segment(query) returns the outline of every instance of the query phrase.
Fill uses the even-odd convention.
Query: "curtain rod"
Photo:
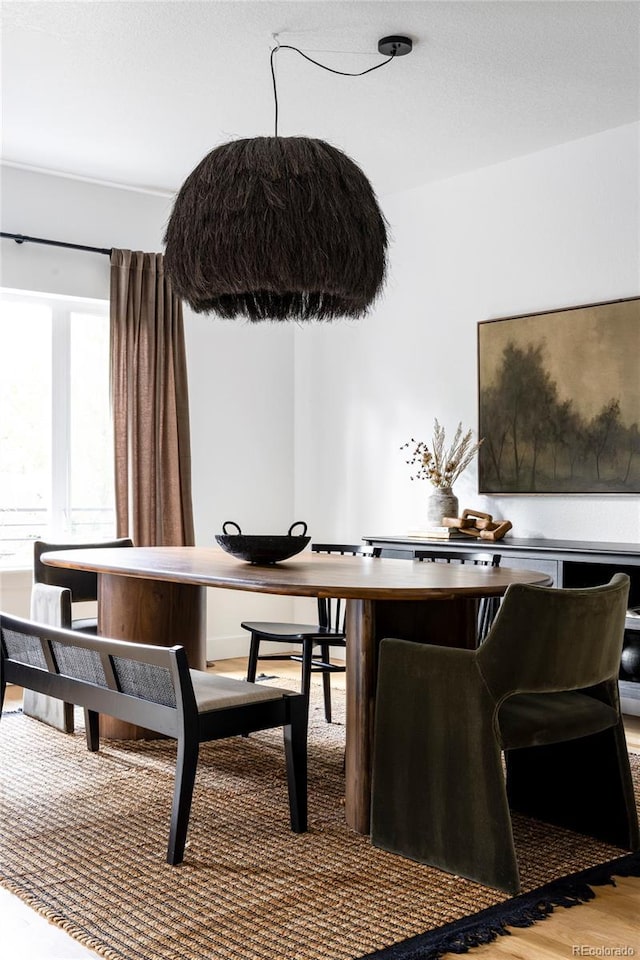
[[[67,248],[96,253],[110,256],[112,251],[111,248],[100,248],[92,246],[82,245],[59,241],[51,240],[11,233],[1,232],[0,237],[13,240],[19,244],[27,242],[54,246],[58,247]]]

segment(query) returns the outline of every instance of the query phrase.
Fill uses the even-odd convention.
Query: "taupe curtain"
[[[190,440],[186,361],[181,303],[172,292],[169,280],[164,273],[164,260],[161,254],[113,250],[111,256],[111,394],[114,428],[117,537],[130,536],[137,546],[160,545],[193,545],[194,539],[191,486]]]

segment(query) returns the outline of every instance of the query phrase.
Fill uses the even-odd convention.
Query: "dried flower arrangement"
[[[459,423],[453,440],[449,449],[445,451],[445,430],[435,418],[431,450],[424,441],[417,441],[413,438],[402,446],[401,449],[411,449],[411,458],[405,462],[412,466],[418,465],[411,479],[426,479],[438,489],[449,489],[475,456],[483,440],[474,443],[471,429],[463,435],[462,424]]]

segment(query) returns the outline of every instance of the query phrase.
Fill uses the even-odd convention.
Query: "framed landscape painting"
[[[479,492],[486,494],[640,494],[640,298],[631,298],[548,312],[484,321],[478,323],[479,436],[485,439],[479,451]]]

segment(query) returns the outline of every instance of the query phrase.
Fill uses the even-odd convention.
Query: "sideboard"
[[[411,559],[419,550],[437,553],[467,552],[500,554],[502,566],[538,570],[548,573],[557,587],[582,587],[606,583],[616,571],[626,572],[631,580],[629,607],[640,607],[640,544],[507,537],[496,542],[461,536],[445,540],[431,540],[397,536],[365,536],[362,540],[373,547],[381,550],[384,556]],[[621,671],[619,684],[623,710],[628,713],[640,715],[640,681]],[[640,618],[628,616],[625,625],[625,645],[636,644],[640,641]]]

